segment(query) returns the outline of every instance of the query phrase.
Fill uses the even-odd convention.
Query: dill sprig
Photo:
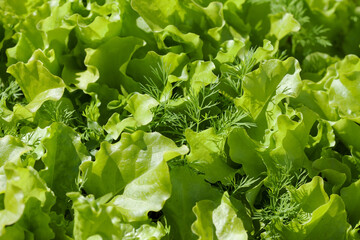
[[[230,106],[230,107],[220,114],[220,116],[211,120],[211,124],[219,135],[227,135],[231,132],[233,128],[238,127],[246,127],[244,128],[256,127],[255,123],[241,121],[248,116],[248,114],[238,109],[234,106]]]
[[[186,140],[184,133],[186,129],[191,129],[197,133],[212,126],[219,135],[227,136],[233,127],[252,127],[256,125],[242,121],[247,115],[235,107],[232,100],[224,102],[224,92],[220,92],[220,80],[202,87],[200,90],[196,91],[192,88],[184,88],[182,95],[178,94],[173,90],[182,84],[181,80],[172,85],[169,94],[166,98],[162,97],[164,89],[168,85],[169,71],[167,64],[162,61],[156,64],[152,69],[152,77],[145,77],[147,82],[141,85],[143,92],[149,95],[158,101],[159,105],[152,109],[154,115],[153,120],[148,127],[153,131],[158,131],[170,137],[178,143],[184,144]],[[255,49],[250,49],[247,53],[235,60],[232,66],[233,72],[227,73],[229,78],[228,84],[233,87],[235,91],[241,91],[241,82],[244,76],[251,71],[256,64],[256,62],[253,56]],[[177,108],[172,105],[173,101],[180,99],[184,102],[182,108]]]
[[[307,55],[311,53],[311,49],[312,49],[318,46],[325,47],[332,46],[331,42],[328,39],[324,34],[330,30],[321,25],[315,25],[313,26],[309,24],[306,24],[306,26],[312,26],[310,27],[306,27],[302,28],[299,32],[293,34],[292,43],[292,53],[295,54],[297,47],[300,46],[304,49],[304,55]]]
[[[217,117],[216,115],[211,115],[209,111],[220,103],[213,100],[219,92],[217,89],[219,83],[214,84],[210,84],[208,88],[203,87],[197,95],[192,89],[189,90],[187,98],[187,103],[185,112],[188,117],[190,121],[190,125],[195,127],[195,131],[198,132],[200,131],[200,125],[205,122],[213,119]]]
[[[168,78],[170,73],[170,66],[168,66],[162,59],[155,67],[151,66],[151,70],[153,77],[145,76],[144,77],[146,81],[146,83],[140,83],[141,90],[145,93],[157,100],[159,102],[161,101],[161,97],[164,89],[168,82]]]
[[[84,123],[80,126],[79,127],[82,133],[81,138],[87,142],[91,141],[92,145],[97,146],[104,137],[104,131],[102,127],[97,122],[100,116],[100,112],[98,106],[100,105],[100,101],[96,98],[96,99],[91,101],[89,105],[88,104],[82,114],[85,118],[86,119],[86,123]]]
[[[229,86],[235,93],[237,97],[241,96],[243,94],[242,87],[242,82],[246,74],[252,71],[257,62],[255,58],[254,59],[254,54],[256,50],[255,48],[250,48],[247,52],[240,57],[241,56],[236,57],[233,63],[229,64],[231,68],[227,71],[223,73],[222,80],[225,84]]]
[[[290,189],[296,189],[307,182],[308,178],[306,170],[303,170],[299,172],[291,173],[289,168],[279,168],[278,171],[275,171],[268,175],[266,183],[267,189],[268,202],[264,204],[266,206],[259,210],[255,211],[253,217],[254,220],[259,220],[262,224],[260,231],[264,233],[269,239],[279,239],[277,231],[276,225],[280,223],[286,225],[295,219],[300,222],[306,222],[310,217],[310,215],[302,210],[299,203],[295,201],[292,197]]]
[[[25,99],[21,89],[17,82],[10,77],[9,79],[9,83],[7,85],[3,83],[0,79],[0,98],[7,106],[7,104],[12,107],[17,103],[22,103],[22,99],[23,101]]]
[[[240,194],[244,193],[248,190],[253,187],[259,182],[260,178],[255,178],[247,176],[242,176],[238,174],[236,174],[232,177],[227,179],[230,184],[230,185],[227,190],[228,191],[229,191],[231,195]]]
[[[74,116],[75,110],[69,110],[68,108],[64,107],[63,106],[63,102],[61,101],[47,101],[42,105],[42,109],[43,113],[47,115],[51,122],[60,122],[65,124],[68,125],[74,120]]]

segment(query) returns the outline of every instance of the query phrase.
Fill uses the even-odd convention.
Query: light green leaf
[[[300,25],[298,21],[294,18],[292,14],[288,13],[279,13],[277,14],[272,14],[269,16],[271,25],[270,30],[268,34],[270,36],[275,36],[277,40],[280,40],[290,33],[292,32],[296,32],[300,30]]]
[[[62,79],[50,73],[44,66],[40,61],[31,61],[27,64],[20,62],[9,67],[7,71],[15,77],[17,82],[21,88],[25,96],[29,103],[26,107],[30,112],[36,112],[41,106],[45,101],[50,100],[56,101],[60,99],[64,91],[65,84],[63,83]]]
[[[87,89],[87,93],[91,95],[93,99],[96,103],[96,107],[98,108],[99,113],[98,119],[96,120],[98,124],[102,125],[106,124],[106,123],[110,117],[114,112],[113,110],[108,109],[107,105],[111,102],[119,99],[119,92],[117,89],[111,88],[105,84],[91,83],[93,84],[89,84]]]
[[[328,121],[326,121],[318,119],[318,124],[316,125],[316,121],[314,125],[317,126],[317,134],[316,136],[311,136],[309,140],[309,145],[305,150],[306,153],[310,160],[315,160],[321,157],[321,150],[324,148],[330,147],[334,147],[336,143],[335,138],[334,130],[333,129]]]
[[[233,206],[230,201],[229,196],[226,191],[223,195],[220,206],[219,206],[214,210],[212,215],[214,224],[216,229],[216,234],[218,239],[231,240],[233,239],[246,240],[248,239],[248,237],[241,219],[237,217],[236,209]]]
[[[292,196],[300,205],[302,209],[306,212],[311,213],[316,209],[329,201],[329,198],[327,194],[324,189],[324,182],[322,178],[318,176],[315,176],[312,180],[312,181],[303,185],[299,187],[296,191],[292,192]]]
[[[329,100],[330,106],[334,108],[338,108],[339,113],[340,117],[345,118],[351,119],[360,123],[360,84],[358,80],[360,75],[360,60],[357,56],[353,55],[348,55],[341,61],[335,64],[333,72],[329,69],[326,78],[331,81],[329,89]]]
[[[213,201],[209,200],[203,200],[196,203],[196,206],[193,207],[193,211],[198,219],[192,224],[192,230],[201,240],[207,239],[211,240],[222,239],[235,239],[244,240],[248,239],[247,234],[242,221],[237,215],[237,210],[230,201],[229,195],[226,191],[223,195],[220,205],[216,207],[216,205]]]
[[[209,181],[213,183],[219,181],[226,182],[228,178],[234,175],[236,170],[232,168],[227,164],[225,156],[223,155],[224,147],[224,143],[225,139],[221,136],[218,136],[213,128],[208,129],[198,133],[193,131],[190,129],[185,129],[185,136],[188,143],[190,147],[190,153],[186,158],[189,165],[193,167],[199,171],[205,174],[205,178]]]
[[[297,221],[293,221],[288,225],[282,228],[280,234],[283,239],[294,240],[299,240],[314,239],[325,240],[334,238],[335,239],[341,239],[345,240],[347,231],[350,228],[349,223],[347,223],[347,215],[345,210],[345,206],[340,196],[334,194],[330,196],[329,201],[316,209],[312,213],[311,219],[305,223],[301,224]]]
[[[259,115],[267,106],[269,102],[273,102],[273,104],[278,104],[280,100],[286,97],[296,97],[299,93],[302,85],[300,77],[300,67],[298,61],[293,58],[289,58],[285,61],[275,60],[268,60],[263,63],[261,63],[259,69],[252,72],[247,75],[244,80],[243,87],[244,93],[242,97],[235,100],[236,105],[237,105],[248,111],[255,120]]]
[[[137,92],[133,94],[126,100],[127,104],[124,108],[132,115],[124,119],[120,120],[120,116],[118,113],[114,113],[109,119],[104,127],[104,128],[109,134],[112,139],[117,139],[120,135],[126,128],[135,129],[142,126],[146,125],[151,122],[153,118],[153,114],[152,109],[160,104],[159,102],[150,96],[146,94],[141,94]]]
[[[240,50],[241,49],[245,46],[244,42],[236,39],[234,40],[228,40],[221,44],[220,50],[217,54],[215,58],[215,60],[219,61],[220,63],[231,62],[231,63],[234,62],[235,58]]]
[[[112,204],[104,204],[103,199],[95,199],[91,194],[86,197],[82,196],[78,193],[69,193],[68,195],[72,200],[75,213],[74,226],[74,238],[79,240],[94,239],[112,239],[116,240],[145,239],[150,239],[159,240],[167,234],[161,222],[156,225],[150,221],[131,224],[127,222],[125,222],[121,213],[117,211],[116,207]]]
[[[261,157],[260,150],[260,144],[249,137],[245,129],[241,128],[237,128],[232,131],[228,137],[229,153],[231,160],[237,163],[241,164],[246,174],[252,177],[257,177],[261,173],[266,171],[266,168]]]
[[[325,15],[326,16],[333,16],[334,12],[335,12],[337,7],[342,5],[341,2],[336,1],[332,0],[323,0],[319,1],[313,0],[306,0],[307,3],[312,11],[320,13]],[[345,4],[344,2],[343,4]]]
[[[306,108],[304,108],[294,115],[294,117],[299,117],[299,121],[295,121],[290,118],[290,116],[284,115],[280,115],[277,119],[276,123],[278,130],[273,134],[273,138],[275,142],[275,148],[270,151],[270,155],[275,161],[277,163],[283,166],[288,166],[292,167],[296,169],[304,167],[308,167],[310,163],[304,151],[309,139],[309,133],[312,126],[316,119],[316,115],[311,111]]]
[[[190,240],[197,239],[195,234],[191,230],[191,225],[197,219],[192,210],[196,203],[202,200],[210,200],[218,203],[221,197],[221,193],[206,182],[204,180],[201,176],[195,173],[187,167],[176,167],[171,169],[170,173],[172,189],[172,193],[170,198],[166,203],[162,211],[163,211],[166,218],[171,229],[169,236],[181,240]]]
[[[13,37],[18,43],[13,47],[6,49],[6,54],[8,59],[7,66],[10,66],[18,62],[27,62],[30,58],[36,49],[43,49],[46,43],[46,39],[45,34],[37,29],[36,25],[42,18],[47,17],[50,13],[48,6],[44,5],[42,6],[38,6],[26,15],[21,17],[22,19],[17,19],[21,23],[13,22],[12,30],[17,30]],[[9,12],[4,15],[8,15],[15,16]],[[38,5],[40,1],[36,1]],[[23,5],[22,3],[16,5]],[[16,20],[16,16],[13,20]],[[13,2],[18,2],[16,1],[10,1]],[[15,23],[17,25],[14,27]],[[5,2],[8,3],[8,1]]]
[[[31,150],[31,148],[27,146],[17,138],[9,135],[2,138],[0,138],[0,166],[2,166],[7,162],[12,162],[20,166],[21,162],[20,157],[25,153]]]
[[[173,87],[171,83],[177,81],[177,76],[181,75],[183,69],[185,65],[188,61],[188,57],[184,53],[176,54],[171,52],[164,55],[159,55],[153,51],[149,51],[144,58],[140,59],[134,59],[130,61],[127,71],[128,75],[132,77],[139,83],[143,86],[141,87],[147,90],[144,92],[149,94],[153,97],[160,102],[164,102],[169,101],[172,94]]]
[[[341,198],[337,195],[331,195],[329,201],[325,204],[315,210],[312,214],[311,220],[309,222],[305,223],[303,227],[304,231],[303,238],[298,235],[299,237],[293,239],[315,239],[324,240],[332,238],[339,239],[345,239],[346,232],[349,226],[347,222],[347,215],[345,209],[344,203]]]
[[[213,62],[205,62],[201,60],[193,62],[189,65],[190,69],[189,78],[190,79],[189,86],[194,92],[196,94],[204,87],[210,84],[215,82],[218,79],[216,75],[211,71],[215,69],[215,66]]]
[[[148,2],[150,1],[144,0],[132,0],[131,4],[134,10],[138,12],[141,17],[145,20],[152,30],[160,31],[169,25],[174,25],[178,27],[180,31],[191,32],[196,32],[191,30],[196,26],[202,28],[207,28],[208,24],[204,16],[203,9],[198,5],[192,3],[184,4],[178,0],[170,0],[165,3],[159,0]]]
[[[122,38],[118,37],[113,37],[108,41],[101,45],[96,49],[86,48],[86,56],[84,62],[86,66],[93,66],[97,68],[99,72],[99,78],[96,82],[101,85],[105,84],[110,87],[120,90],[122,86],[128,93],[136,90],[139,86],[133,80],[126,75],[127,65],[131,57],[136,50],[140,47],[144,45],[144,42],[140,39],[133,37],[126,37]]]
[[[340,188],[340,187],[346,184],[350,183],[351,175],[351,171],[347,165],[332,157],[330,157],[324,156],[319,159],[313,162],[312,166],[316,173],[322,173],[322,176],[327,178],[328,182],[333,186],[332,190],[335,194]]]
[[[127,102],[127,106],[125,106],[125,109],[130,112],[135,120],[138,124],[138,126],[145,125],[151,122],[153,115],[151,109],[155,107],[159,104],[156,100],[149,96],[145,94],[134,93],[128,100]]]
[[[179,54],[186,54],[192,59],[202,59],[203,55],[202,51],[203,43],[199,35],[195,34],[191,32],[185,34],[180,31],[176,26],[172,25],[168,25],[160,32],[156,33],[158,47],[161,49],[165,49],[170,52],[173,52]]]
[[[105,126],[103,127],[110,137],[115,140],[118,139],[122,132],[127,128],[133,129],[137,126],[137,122],[133,117],[129,117],[122,120],[120,120],[120,116],[118,113],[114,113],[109,119]]]
[[[52,230],[49,226],[50,218],[48,214],[42,210],[41,206],[41,202],[37,199],[32,197],[26,201],[24,211],[22,217],[15,224],[10,227],[13,228],[9,231],[13,232],[16,228],[17,234],[23,235],[29,238],[36,239],[53,239],[55,236]],[[4,239],[11,236],[7,236],[8,231],[6,227],[5,233],[0,239]]]
[[[162,207],[166,200],[170,197],[171,187],[168,167],[166,161],[171,159],[177,156],[186,154],[188,150],[186,146],[177,147],[174,142],[158,133],[146,133],[142,131],[138,131],[132,134],[124,133],[118,143],[112,145],[106,142],[103,142],[99,151],[95,156],[95,162],[89,161],[84,162],[81,166],[81,170],[86,177],[86,181],[84,187],[87,192],[94,194],[98,197],[111,193],[116,196],[112,201],[119,211],[126,216],[129,221],[140,220],[146,220],[148,211],[159,211]]]
[[[307,80],[303,80],[303,86],[301,91],[297,98],[294,101],[297,103],[301,103],[315,112],[322,118],[326,120],[335,121],[339,119],[338,113],[334,108],[330,106],[329,101],[329,96],[328,91],[325,87],[326,83],[326,80],[315,83],[312,81]]]
[[[90,160],[85,146],[80,142],[80,136],[71,128],[61,123],[53,123],[48,130],[47,136],[41,140],[46,150],[46,154],[42,158],[45,168],[39,171],[40,176],[45,180],[47,184],[54,192],[57,198],[54,208],[58,213],[64,213],[67,207],[67,200],[66,193],[77,189],[75,181],[77,179],[79,172],[79,167],[82,161]]]
[[[46,185],[44,181],[40,178],[38,173],[32,167],[24,168],[16,166],[9,162],[4,166],[6,177],[6,185],[4,193],[5,195],[4,200],[4,209],[0,210],[1,219],[0,220],[0,231],[1,233],[6,225],[11,225],[17,222],[21,217],[24,213],[26,206],[27,201],[31,198],[35,198],[39,200],[41,205],[42,210],[48,212],[55,202],[55,198],[53,193]],[[1,180],[3,181],[3,176]]]
[[[192,224],[191,228],[194,234],[195,234],[200,237],[199,238],[198,240],[211,240],[216,239],[215,230],[215,228],[213,224],[212,214],[215,208],[216,208],[216,205],[213,201],[209,200],[202,200],[198,202],[197,202],[193,209],[192,209],[197,218],[195,222]]]
[[[340,192],[341,197],[344,201],[349,220],[350,223],[354,226],[359,223],[360,219],[360,210],[359,206],[360,192],[360,180],[357,180],[357,181],[351,184],[350,186],[342,188]]]

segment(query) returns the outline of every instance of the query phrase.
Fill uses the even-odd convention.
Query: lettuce
[[[347,0],[247,0],[81,0],[66,1],[62,0],[2,0],[0,4],[0,239],[181,239],[359,239],[360,207],[360,73],[359,2]]]

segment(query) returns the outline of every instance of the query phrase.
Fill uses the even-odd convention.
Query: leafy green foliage
[[[130,240],[161,239],[232,239],[360,239],[359,185],[360,171],[360,39],[360,6],[357,1],[303,0],[151,0],[95,0],[87,1],[1,0],[0,5],[0,239],[126,239]]]

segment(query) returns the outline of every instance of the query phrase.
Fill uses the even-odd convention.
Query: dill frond
[[[25,99],[22,91],[20,87],[14,79],[13,81],[10,77],[9,79],[9,82],[7,86],[2,82],[0,84],[0,99],[1,99],[6,102],[9,106],[13,107],[16,103],[20,103]]]
[[[308,178],[306,170],[303,170],[299,172],[290,173],[291,168],[287,167],[288,168],[279,168],[278,171],[268,175],[266,184],[267,186],[268,201],[263,209],[254,212],[253,219],[258,220],[263,224],[262,228],[260,229],[265,235],[271,239],[279,239],[278,236],[276,225],[280,223],[285,225],[288,224],[295,219],[300,222],[304,222],[310,219],[310,215],[302,210],[299,203],[294,200],[289,189],[297,188],[306,183]]]
[[[238,174],[235,175],[235,176],[231,178],[227,178],[227,180],[231,183],[229,192],[233,195],[234,195],[237,193],[244,193],[249,189],[255,186],[255,184],[257,184],[260,178],[255,178],[247,176],[241,176]]]
[[[74,116],[75,110],[70,110],[62,106],[62,101],[56,101],[58,102],[52,101],[48,101],[43,104],[42,109],[43,113],[47,115],[51,122],[60,122],[69,125],[74,118]]]
[[[241,121],[246,117],[248,116],[248,114],[244,112],[239,110],[234,106],[230,106],[218,117],[214,119],[211,120],[211,124],[212,126],[219,135],[228,135],[231,131],[233,128],[238,127],[246,127],[244,128],[256,127],[256,123],[246,122]]]
[[[235,92],[236,96],[240,96],[243,94],[242,87],[242,82],[244,78],[247,73],[251,72],[256,64],[256,59],[254,58],[254,54],[256,50],[255,48],[250,48],[245,54],[240,57],[236,57],[233,63],[229,64],[231,68],[230,67],[229,71],[225,72],[222,77],[222,81],[223,81]]]
[[[170,73],[170,66],[169,66],[163,61],[157,63],[156,67],[151,66],[151,70],[153,77],[148,76],[144,76],[146,82],[145,84],[141,83],[140,84],[141,90],[146,94],[147,94],[155,99],[159,102],[160,102],[162,93],[164,89],[168,82],[168,78]]]
[[[212,100],[218,93],[217,86],[218,88],[218,83],[210,84],[209,88],[203,87],[197,95],[191,88],[189,91],[187,97],[187,103],[185,112],[188,117],[190,121],[190,125],[195,126],[195,131],[198,132],[200,131],[200,125],[205,122],[217,117],[218,116],[211,116],[209,112],[211,108],[216,106],[220,103]]]
[[[300,46],[304,49],[304,55],[308,55],[312,50],[313,49],[319,46],[323,47],[327,47],[332,46],[332,44],[324,34],[330,30],[321,25],[316,25],[314,26],[307,24],[308,27],[301,28],[301,30],[293,35],[292,42],[292,53],[295,54],[297,47]]]

